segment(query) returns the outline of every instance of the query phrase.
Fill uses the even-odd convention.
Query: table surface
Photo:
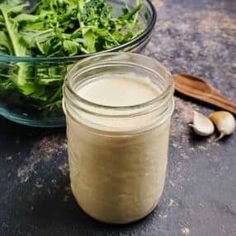
[[[214,136],[208,139],[198,138],[192,133],[187,124],[190,120],[193,109],[209,114],[214,109],[188,101],[184,98],[176,98],[176,108],[173,118],[171,133],[167,179],[163,196],[160,203],[153,213],[141,221],[132,224],[121,226],[106,225],[95,221],[81,211],[77,205],[72,195],[69,184],[67,155],[66,150],[65,129],[57,129],[49,130],[25,127],[0,119],[0,235],[66,235],[93,236],[116,235],[169,236],[182,235],[211,236],[236,235],[236,134],[219,142],[214,141]],[[236,42],[236,2],[232,0],[168,0],[164,1],[154,1],[158,14],[156,27],[153,37],[144,54],[154,57],[170,68],[171,72],[183,72],[191,73],[200,77],[213,85],[232,101],[236,102],[236,66],[235,62]]]

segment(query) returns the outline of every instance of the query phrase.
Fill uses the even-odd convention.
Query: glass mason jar
[[[66,77],[63,90],[64,98],[63,102],[67,125],[68,149],[71,185],[73,193],[79,205],[87,214],[100,221],[119,224],[132,222],[142,218],[150,213],[156,206],[163,192],[167,163],[170,122],[174,107],[173,93],[174,89],[174,83],[168,70],[155,60],[145,56],[131,53],[110,53],[92,57],[79,62],[69,71]],[[131,73],[136,74],[138,79],[142,78],[159,90],[159,94],[153,99],[141,104],[126,106],[114,106],[98,104],[85,99],[79,95],[79,90],[89,85],[99,77],[106,76],[112,77],[116,75],[127,75]],[[126,89],[132,90],[132,87]]]

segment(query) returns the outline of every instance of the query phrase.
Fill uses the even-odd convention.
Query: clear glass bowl
[[[143,6],[139,15],[139,20],[143,25],[144,29],[143,33],[138,36],[131,41],[115,48],[97,53],[67,57],[42,58],[9,56],[5,55],[0,55],[0,80],[6,84],[3,89],[0,85],[0,115],[8,119],[21,124],[38,127],[60,127],[65,126],[65,118],[62,109],[61,102],[53,104],[53,96],[51,105],[54,109],[50,112],[47,111],[52,107],[45,107],[43,99],[39,104],[33,99],[26,96],[28,95],[23,95],[22,92],[11,84],[8,85],[9,80],[13,80],[16,79],[20,72],[26,68],[30,73],[24,73],[24,76],[30,76],[26,79],[29,80],[29,90],[30,88],[30,81],[42,78],[45,84],[37,84],[42,91],[42,95],[54,90],[54,92],[59,93],[62,97],[62,88],[64,77],[69,67],[75,62],[84,58],[86,58],[99,53],[120,51],[139,52],[144,48],[150,39],[156,20],[156,13],[152,3],[148,0],[143,0]],[[110,2],[114,10],[118,13],[121,11],[123,0],[112,0]],[[55,79],[57,81],[56,86],[51,85],[47,87],[47,80]],[[126,4],[131,5],[135,4],[135,0],[129,0]]]

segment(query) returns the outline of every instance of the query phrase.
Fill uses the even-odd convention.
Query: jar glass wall
[[[91,216],[98,220],[109,223],[128,223],[139,219],[150,213],[156,206],[161,196],[163,190],[167,163],[170,120],[174,105],[173,100],[174,86],[170,72],[155,60],[141,55],[129,53],[110,53],[89,58],[78,63],[71,69],[67,75],[64,86],[64,110],[66,115],[67,125],[68,149],[71,185],[74,196],[82,209]],[[99,86],[105,77],[109,85],[106,91],[94,100],[85,98],[82,93],[98,82]],[[145,92],[134,99],[138,99],[136,104],[114,104],[108,98],[120,95],[119,101],[126,101],[135,94],[135,89],[137,85]],[[125,91],[120,94],[113,88],[119,89],[120,83],[112,88],[114,82],[113,78],[118,78],[117,82],[125,78]],[[149,100],[141,102],[146,92],[151,92],[155,91],[155,95]],[[104,103],[99,101],[105,97]]]

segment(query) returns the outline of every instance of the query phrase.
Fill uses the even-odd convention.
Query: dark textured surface
[[[106,235],[176,236],[181,235],[206,236],[236,236],[236,134],[218,143],[214,142],[214,137],[207,139],[200,139],[193,135],[187,125],[191,118],[191,111],[195,109],[207,114],[212,110],[208,108],[177,98],[171,134],[168,174],[164,194],[160,203],[153,213],[143,220],[131,225],[119,226],[112,226],[99,223],[93,220],[83,213],[76,204],[69,187],[68,170],[64,129],[52,130],[35,129],[16,125],[0,118],[0,235],[77,235],[81,236]],[[145,53],[155,57],[166,65],[174,72],[187,72],[199,76],[212,84],[236,103],[236,66],[235,62],[236,42],[236,4],[234,0],[168,0],[164,1],[154,1],[158,12],[158,18],[155,33]]]

